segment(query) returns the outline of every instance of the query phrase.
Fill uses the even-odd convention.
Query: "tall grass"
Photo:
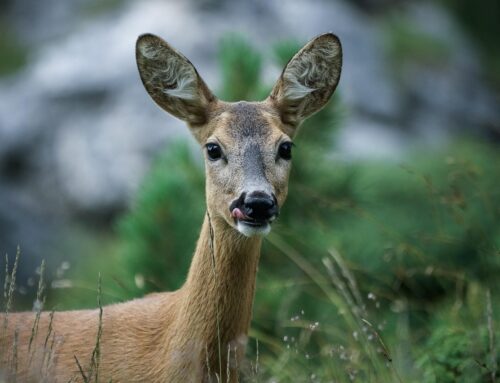
[[[49,383],[53,381],[51,374],[52,363],[57,355],[54,355],[55,335],[53,331],[54,310],[50,311],[47,329],[45,334],[39,334],[39,326],[43,308],[46,298],[45,271],[46,263],[43,259],[39,269],[39,281],[33,308],[34,317],[30,335],[27,346],[19,343],[19,327],[9,326],[9,314],[13,309],[16,289],[16,280],[21,251],[18,246],[12,269],[9,268],[9,258],[6,254],[5,261],[4,288],[4,305],[3,322],[0,346],[0,360],[4,362],[4,370],[0,370],[0,382],[14,383],[19,381],[18,373],[19,349],[22,348],[28,354],[21,357],[27,360],[27,368],[31,368],[36,353],[37,337],[42,336],[44,340],[38,374],[40,383]],[[99,317],[95,345],[88,364],[88,369],[83,367],[75,355],[75,364],[78,368],[79,376],[86,383],[99,383],[99,367],[101,355],[102,319],[103,313],[102,300],[101,275],[99,274],[97,289],[97,302]],[[79,380],[76,374],[69,382]]]

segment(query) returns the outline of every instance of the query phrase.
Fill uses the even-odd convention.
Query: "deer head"
[[[340,41],[332,34],[321,35],[310,41],[289,61],[267,99],[261,102],[240,102],[230,103],[218,100],[209,89],[189,60],[159,37],[149,34],[139,36],[136,46],[136,58],[141,79],[148,93],[159,106],[171,114],[185,121],[196,139],[204,149],[206,174],[206,199],[208,212],[213,219],[220,219],[246,236],[263,235],[268,233],[286,198],[291,164],[293,139],[302,121],[322,108],[327,102],[338,84],[342,63],[342,53]]]

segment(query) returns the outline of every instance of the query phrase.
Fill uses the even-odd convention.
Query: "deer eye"
[[[217,160],[221,158],[222,158],[222,152],[221,148],[218,144],[214,143],[207,143],[206,146],[207,154],[209,159],[213,161]]]
[[[285,142],[279,145],[278,153],[279,157],[285,160],[290,160],[292,156],[291,150],[293,145],[293,143],[291,142]]]

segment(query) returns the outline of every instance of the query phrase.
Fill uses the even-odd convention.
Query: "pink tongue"
[[[231,213],[232,217],[238,219],[244,219],[245,217],[245,216],[242,211],[238,208],[234,208]]]

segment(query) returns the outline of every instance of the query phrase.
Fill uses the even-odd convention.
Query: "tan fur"
[[[336,37],[328,33],[311,41],[291,60],[268,99],[263,102],[226,103],[216,99],[187,59],[156,36],[144,35],[138,40],[136,53],[141,79],[152,98],[165,110],[186,121],[199,143],[216,142],[223,148],[226,160],[206,161],[206,185],[207,211],[185,285],[175,292],[151,294],[143,298],[104,307],[100,340],[99,377],[100,382],[214,382],[237,382],[251,319],[256,275],[262,240],[260,236],[246,237],[237,230],[229,209],[230,203],[252,184],[252,171],[258,172],[263,188],[270,188],[281,207],[286,199],[290,163],[277,157],[278,144],[292,139],[301,121],[324,105],[337,85],[341,62],[341,48]],[[83,382],[76,359],[88,374],[99,328],[99,310],[55,312],[52,322],[49,313],[42,313],[36,337],[29,351],[29,345],[35,313],[19,313],[0,318],[8,327],[1,334],[0,344],[2,369],[8,373],[16,370],[17,382]],[[247,170],[250,150],[255,150],[258,156],[250,159],[256,168]],[[302,93],[297,92],[297,83],[311,89]]]

